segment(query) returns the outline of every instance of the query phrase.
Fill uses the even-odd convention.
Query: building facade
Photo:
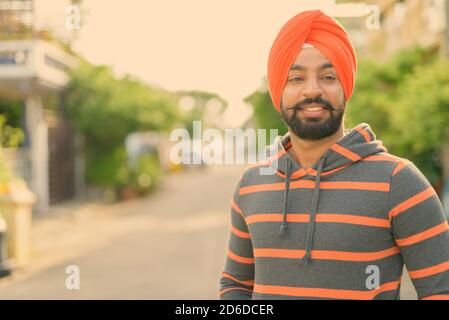
[[[23,100],[23,130],[25,134],[25,143],[10,158],[15,174],[25,179],[31,189],[37,196],[36,212],[41,213],[47,212],[50,205],[66,199],[75,197],[80,190],[80,176],[83,177],[83,170],[78,160],[78,141],[65,113],[63,99],[64,92],[69,80],[68,71],[77,66],[78,60],[56,40],[45,39],[41,31],[35,29],[33,23],[35,19],[34,0],[0,0],[0,97]]]

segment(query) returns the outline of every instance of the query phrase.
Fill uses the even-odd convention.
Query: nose
[[[308,99],[313,99],[318,97],[322,95],[323,91],[316,79],[309,77],[306,82],[303,92],[304,97]]]

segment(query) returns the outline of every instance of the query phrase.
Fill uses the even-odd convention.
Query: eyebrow
[[[301,65],[293,64],[291,68],[290,67],[290,71],[298,70],[302,71],[306,71],[307,69],[306,67]],[[329,68],[334,68],[334,66],[330,63],[324,63],[317,69],[321,70]]]

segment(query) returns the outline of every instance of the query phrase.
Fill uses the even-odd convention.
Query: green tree
[[[115,78],[110,68],[105,66],[93,66],[83,61],[79,67],[71,72],[71,78],[65,98],[66,106],[69,116],[75,128],[84,135],[86,143],[86,169],[87,181],[99,186],[108,187],[121,187],[129,183],[131,168],[128,166],[124,146],[124,140],[129,133],[139,131],[155,131],[159,132],[168,131],[178,120],[178,110],[176,98],[173,94],[158,88],[150,87],[136,79],[129,76],[119,79]]]
[[[413,73],[408,75],[404,81],[399,85],[399,94],[396,105],[391,111],[392,126],[391,131],[396,138],[391,140],[391,145],[399,155],[412,159],[425,174],[431,182],[435,183],[441,178],[441,154],[444,144],[448,144],[449,138],[449,59],[435,61],[432,65],[421,65],[416,67]]]
[[[4,191],[5,185],[13,178],[13,174],[10,169],[6,160],[3,153],[3,148],[17,148],[23,140],[24,136],[23,131],[19,128],[11,126],[7,124],[6,117],[2,114],[0,114],[0,193]]]
[[[280,136],[286,133],[288,129],[283,120],[280,113],[276,110],[272,103],[272,101],[268,91],[266,87],[266,80],[264,79],[263,85],[256,91],[244,99],[245,102],[251,104],[253,108],[253,117],[259,129],[267,129],[266,141],[269,141],[269,129],[277,129]]]
[[[13,127],[17,128],[21,127],[21,121],[23,117],[24,105],[23,100],[17,99],[9,99],[4,97],[0,97],[0,115],[4,116],[6,121],[5,124]]]
[[[389,129],[393,126],[390,114],[395,107],[399,92],[399,86],[409,74],[413,73],[417,65],[430,65],[434,59],[434,54],[420,48],[413,48],[413,49],[402,51],[393,56],[385,62],[379,62],[363,59],[359,60],[359,65],[354,93],[349,102],[346,115],[346,126],[353,127],[361,122],[369,122],[373,129],[380,138],[390,141],[390,137],[393,132]]]

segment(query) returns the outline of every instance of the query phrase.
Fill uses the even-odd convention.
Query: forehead
[[[330,62],[319,50],[313,47],[308,47],[310,48],[305,48],[301,49],[294,62],[293,65],[299,65],[307,68],[308,69],[313,69]]]

